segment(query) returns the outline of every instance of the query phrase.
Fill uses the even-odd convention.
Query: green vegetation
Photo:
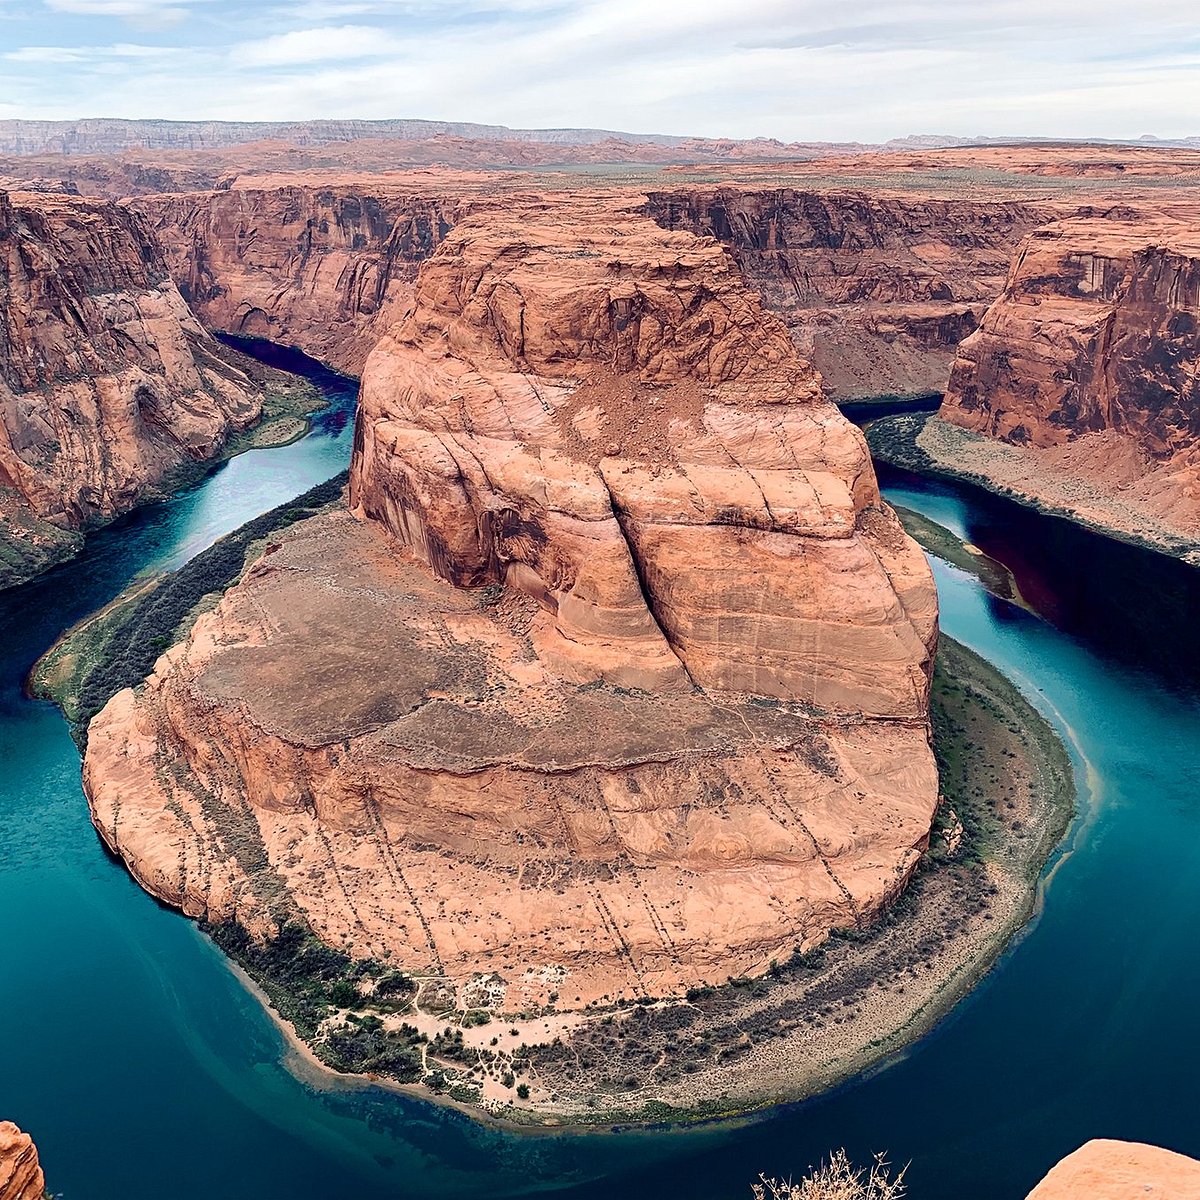
[[[61,529],[35,516],[14,489],[0,487],[0,590],[18,585],[51,568],[74,557],[83,543],[83,535],[77,532]]]
[[[917,473],[938,474],[938,465],[916,441],[932,414],[928,412],[913,412],[884,417],[865,425],[864,434],[873,457],[888,464]]]
[[[312,516],[338,501],[347,478],[345,472],[240,527],[169,575],[142,582],[61,639],[36,665],[30,683],[34,695],[57,702],[72,723],[75,739],[83,745],[88,722],[117,691],[142,683],[163,651],[186,635],[197,617],[241,577],[248,554],[256,544],[296,522]]]
[[[202,926],[220,949],[241,966],[264,991],[275,1009],[288,1020],[323,1063],[339,1071],[384,1074],[406,1083],[420,1078],[423,1071],[421,1047],[429,1040],[409,1023],[390,1028],[375,1010],[389,1014],[410,1008],[415,981],[374,959],[353,959],[323,943],[300,920],[283,921],[275,937],[256,939],[234,920]],[[397,1000],[399,996],[409,997],[401,1007]],[[341,1018],[341,1011],[355,1009]]]

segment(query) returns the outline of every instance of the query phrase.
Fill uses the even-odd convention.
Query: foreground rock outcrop
[[[819,369],[831,398],[844,401],[887,395],[907,396],[942,392],[958,343],[975,329],[983,312],[1001,291],[1013,250],[1023,236],[1051,215],[1046,206],[1028,202],[946,199],[852,191],[821,192],[798,189],[725,185],[649,193],[646,211],[668,229],[687,229],[719,239],[728,249],[746,280],[786,322],[800,351]]]
[[[0,1200],[43,1200],[45,1193],[45,1179],[39,1163],[37,1151],[30,1137],[10,1121],[0,1121]]]
[[[829,403],[780,322],[758,305],[717,243],[661,227],[615,199],[581,196],[484,208],[463,217],[421,269],[413,306],[366,361],[347,513],[312,519],[276,543],[139,691],[120,692],[91,725],[84,778],[100,833],[151,891],[190,913],[269,934],[281,918],[297,912],[326,943],[467,989],[489,979],[487,1005],[506,1012],[663,994],[753,971],[866,920],[898,893],[927,843],[938,790],[927,719],[937,600],[926,561],[880,498],[863,438]]]
[[[195,319],[172,282],[156,244],[139,217],[116,205],[62,194],[0,194],[0,558],[27,556],[32,562],[60,530],[77,529],[124,512],[183,462],[212,457],[232,430],[248,427],[261,413],[262,394]]]
[[[1102,1139],[1089,1142],[1057,1164],[1029,1195],[1028,1200],[1196,1200],[1200,1195],[1200,1161],[1150,1145]]]
[[[1147,516],[1182,537],[1200,538],[1200,235],[1194,223],[1128,210],[1114,214],[1058,221],[1030,234],[1015,258],[1004,293],[988,311],[979,330],[961,345],[940,415],[944,421],[1024,449],[1028,476],[1022,489],[1035,497],[1060,493],[1062,479],[1080,481],[1080,514],[1120,528],[1120,516],[1088,513],[1087,491],[1096,488],[1130,510],[1132,521]]]

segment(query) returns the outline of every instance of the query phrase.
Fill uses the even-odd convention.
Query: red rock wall
[[[170,270],[183,295],[209,328],[291,344],[347,373],[358,374],[373,344],[400,315],[411,298],[417,267],[431,254],[453,224],[456,202],[443,196],[400,192],[334,180],[300,185],[146,197],[130,202],[151,223],[163,245]]]
[[[0,462],[0,486],[14,489],[36,514],[69,528],[108,518],[133,506],[146,490],[184,460],[211,457],[233,429],[249,426],[261,411],[261,395],[251,381],[220,358],[218,346],[193,317],[171,280],[157,245],[139,216],[111,203],[67,196],[0,193]]]
[[[1112,431],[1133,439],[1152,459],[1180,464],[1196,462],[1200,446],[1200,231],[1180,223],[1152,218],[1114,220],[1091,217],[1058,221],[1034,232],[1019,248],[1002,296],[988,311],[980,329],[960,347],[941,415],[955,424],[1019,445],[1056,446],[1090,432]]]
[[[725,186],[650,193],[646,212],[666,228],[712,235],[727,247],[749,285],[759,291],[765,304],[785,319],[800,349],[819,368],[830,396],[840,401],[882,394],[906,395],[942,390],[956,345],[974,329],[987,304],[999,293],[1014,246],[1027,231],[1048,218],[1040,207],[1023,203],[883,197],[863,192],[820,192]]]

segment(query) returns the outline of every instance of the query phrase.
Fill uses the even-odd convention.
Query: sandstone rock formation
[[[45,1193],[45,1180],[39,1162],[37,1151],[30,1137],[10,1121],[0,1121],[0,1200],[43,1200]]]
[[[1028,203],[871,194],[864,191],[818,191],[728,185],[650,192],[647,210],[661,225],[712,235],[726,245],[746,280],[787,323],[800,350],[819,369],[831,398],[847,401],[886,394],[916,395],[942,391],[958,342],[975,328],[987,305],[999,294],[1013,250],[1023,235],[1050,216],[1046,207]]]
[[[791,329],[797,348],[821,370],[829,394],[841,401],[882,394],[913,395],[942,391],[956,347],[1000,290],[1014,247],[1024,234],[1051,216],[1050,208],[1024,203],[871,196],[867,193],[728,186],[649,192],[645,211],[664,227],[711,235],[726,245],[746,280]],[[411,305],[416,271],[460,218],[495,189],[495,178],[442,172],[424,176],[356,175],[316,172],[230,179],[221,191],[140,197],[131,202],[153,224],[181,292],[210,327],[282,340],[355,375],[360,373],[368,351]]]
[[[881,502],[862,436],[832,408],[780,322],[758,305],[717,243],[661,228],[616,198],[585,195],[481,207],[461,220],[422,267],[412,308],[366,361],[352,475],[352,511],[307,522],[275,545],[138,692],[121,692],[91,725],[84,777],[98,829],[149,890],[190,912],[268,933],[282,912],[298,911],[325,942],[458,984],[496,972],[501,1010],[680,992],[689,985],[754,971],[867,918],[898,893],[926,844],[938,790],[926,716],[937,601],[925,559]]]
[[[961,345],[940,415],[945,421],[1031,450],[1030,459],[1044,470],[1099,484],[1186,534],[1200,535],[1200,232],[1195,223],[1126,210],[1059,221],[1033,232],[1017,253],[1003,294],[988,311],[979,330]]]
[[[114,204],[64,195],[0,193],[0,514],[0,541],[17,550],[26,531],[19,511],[60,528],[78,528],[123,512],[181,462],[212,456],[231,431],[251,424],[261,410],[261,394],[248,378],[226,360],[221,348],[198,324],[171,281],[155,242],[137,216]]]
[[[1057,1164],[1029,1195],[1028,1200],[1196,1200],[1200,1195],[1200,1162],[1167,1150],[1145,1144],[1099,1139],[1090,1141]]]
[[[410,303],[417,267],[441,243],[454,218],[455,202],[443,193],[422,194],[377,182],[318,177],[204,193],[141,198],[135,204],[155,229],[181,292],[208,327],[287,343],[354,375],[359,374],[369,349]]]

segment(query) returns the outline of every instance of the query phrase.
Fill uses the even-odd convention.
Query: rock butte
[[[1027,1200],[1197,1200],[1200,1196],[1200,1162],[1167,1150],[1144,1144],[1098,1139],[1089,1142],[1057,1164],[1028,1196]]]
[[[661,994],[751,971],[869,917],[898,893],[927,843],[938,788],[926,717],[937,600],[926,561],[880,498],[863,438],[829,403],[780,321],[760,307],[717,242],[662,228],[619,197],[580,194],[511,199],[464,214],[421,268],[409,310],[365,362],[348,512],[311,520],[274,545],[181,646],[164,655],[144,690],[119,693],[91,725],[84,777],[98,829],[149,890],[187,911],[269,932],[280,904],[297,906],[323,941],[458,982],[496,971],[508,985],[501,1009]]]
[[[137,215],[109,202],[57,195],[0,192],[0,291],[5,301],[0,319],[0,497],[61,528],[76,528],[126,511],[180,462],[214,455],[231,430],[247,427],[260,414],[262,398],[255,384],[222,357],[221,348],[192,315],[169,276],[156,244]]]
[[[1200,233],[1194,220],[1185,222],[1159,214],[1122,210],[1108,215],[1061,220],[1034,231],[1020,247],[1002,295],[986,312],[980,328],[960,345],[940,415],[946,421],[1027,449],[1032,479],[1021,487],[1038,496],[1037,471],[1085,481],[1186,538],[1200,539]]]
[[[10,1121],[0,1121],[0,1200],[43,1200],[45,1193],[45,1179],[39,1163],[37,1151],[30,1137]]]

